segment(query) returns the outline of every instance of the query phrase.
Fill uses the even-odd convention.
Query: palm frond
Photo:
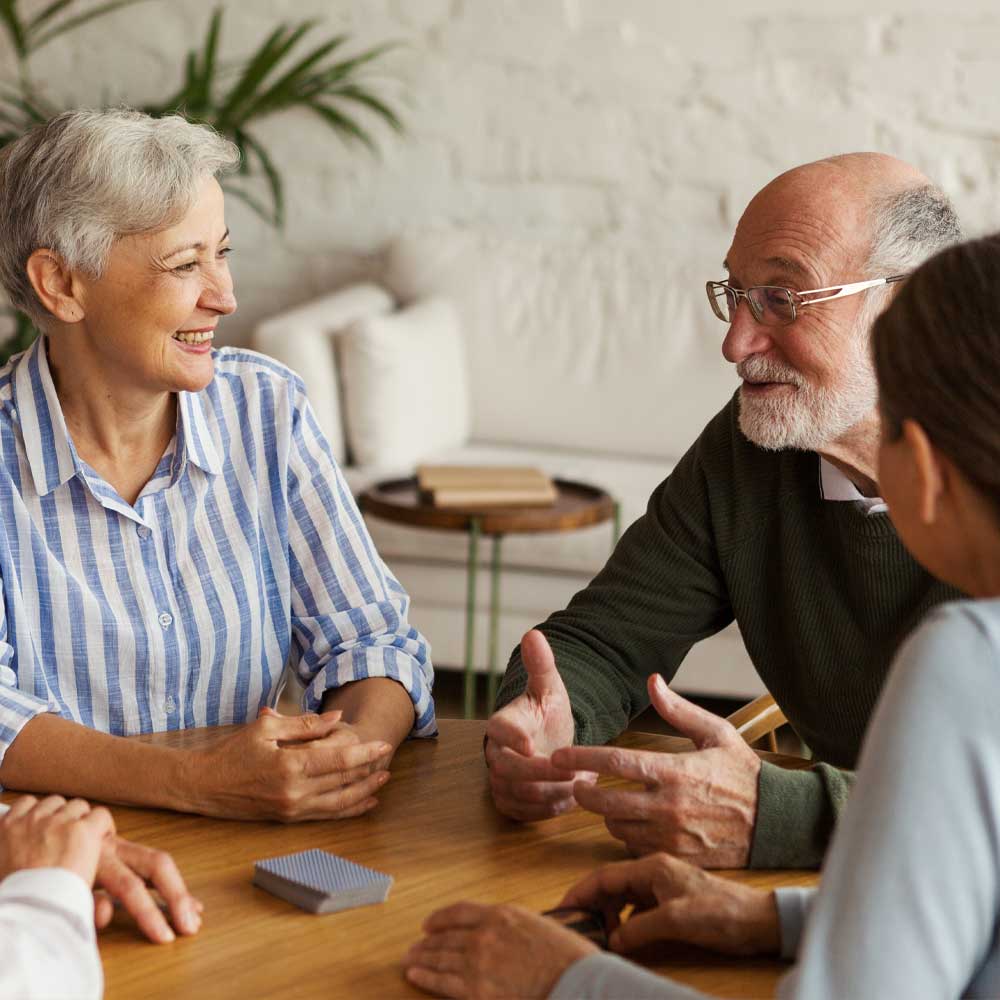
[[[376,149],[374,142],[364,129],[360,126],[350,117],[334,108],[316,101],[306,102],[307,107],[321,117],[337,132],[348,137],[360,141],[374,153]]]
[[[40,28],[48,21],[76,1],[74,0],[55,0],[41,11],[31,20],[27,26],[28,31],[36,31]]]
[[[279,224],[275,216],[274,210],[269,208],[261,201],[241,187],[227,181],[221,185],[227,195],[231,195],[242,201],[250,207],[253,212],[270,225],[277,228]]]
[[[43,32],[36,38],[33,32],[29,37],[30,49],[36,50],[61,35],[91,21],[121,8],[148,1],[146,0],[112,0],[102,3],[79,14],[61,21],[53,27]]]
[[[239,134],[242,141],[241,148],[254,154],[266,178],[273,205],[273,215],[274,223],[279,229],[283,227],[285,218],[285,204],[283,184],[280,174],[267,151],[259,141],[251,135],[241,130]],[[249,154],[245,160],[249,165]]]
[[[329,97],[341,98],[361,104],[377,114],[397,132],[401,134],[405,131],[403,123],[393,111],[382,101],[367,91],[353,84],[345,84],[327,92]]]
[[[12,45],[19,58],[23,59],[27,54],[27,32],[18,15],[16,7],[16,0],[0,0],[0,22],[6,29],[10,37]]]

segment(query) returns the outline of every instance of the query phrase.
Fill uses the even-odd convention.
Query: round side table
[[[585,483],[556,479],[557,498],[554,504],[542,507],[438,508],[421,495],[415,477],[380,482],[364,491],[358,499],[363,513],[402,525],[466,533],[468,538],[464,683],[463,689],[465,718],[473,718],[475,705],[474,659],[475,649],[475,607],[479,541],[482,536],[492,537],[488,693],[489,706],[494,704],[497,684],[497,655],[501,573],[501,545],[504,535],[570,531],[610,521],[613,527],[612,549],[617,542],[620,531],[620,507],[607,492]]]

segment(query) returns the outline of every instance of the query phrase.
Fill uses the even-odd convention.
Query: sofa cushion
[[[387,316],[368,317],[351,325],[338,341],[348,443],[355,464],[412,466],[432,452],[459,446],[468,441],[469,409],[462,341],[455,308],[445,299],[431,298]]]
[[[561,447],[623,455],[678,459],[732,392],[737,379],[719,351],[726,328],[711,313],[704,291],[705,278],[716,277],[721,264],[696,258],[669,282],[665,280],[664,255],[622,234],[553,234],[445,228],[402,235],[389,246],[380,280],[402,301],[415,301],[433,293],[447,295],[457,306],[466,340],[472,412],[471,439],[540,447]]]

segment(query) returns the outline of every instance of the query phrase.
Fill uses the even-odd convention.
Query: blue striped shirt
[[[79,456],[68,433],[41,339],[0,370],[0,759],[27,721],[45,710],[116,735],[245,722],[255,718],[260,707],[276,701],[284,664],[289,663],[305,686],[304,708],[317,711],[325,691],[367,677],[390,677],[405,687],[415,707],[414,736],[436,733],[429,644],[407,621],[409,598],[379,557],[296,375],[270,358],[248,351],[223,348],[215,353],[215,379],[200,393],[179,392],[176,436],[133,506],[128,503]]]

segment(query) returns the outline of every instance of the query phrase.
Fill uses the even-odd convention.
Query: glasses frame
[[[717,307],[718,296],[714,293],[714,289],[724,289],[735,296],[736,304],[732,311],[734,315],[742,298],[746,300],[753,316],[758,323],[771,326],[790,325],[798,318],[798,310],[816,304],[854,295],[879,287],[903,281],[909,275],[900,274],[891,276],[809,290],[799,291],[782,286],[761,285],[743,289],[735,288],[725,281],[706,281],[706,291],[714,315],[724,322],[733,323],[732,319],[722,315]],[[749,294],[761,290],[771,290],[784,292],[788,298],[792,314],[790,319],[776,322],[764,322],[764,310],[757,306]]]

